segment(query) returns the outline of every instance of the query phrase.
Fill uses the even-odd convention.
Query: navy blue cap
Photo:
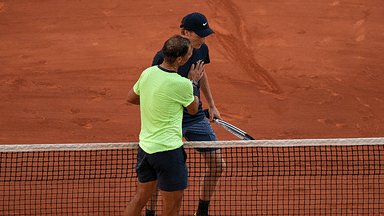
[[[215,32],[209,27],[208,22],[206,18],[203,14],[195,12],[195,13],[188,14],[188,15],[184,17],[182,21],[182,25],[180,25],[180,27],[186,30],[195,32],[198,36],[202,37],[206,37],[211,34]]]

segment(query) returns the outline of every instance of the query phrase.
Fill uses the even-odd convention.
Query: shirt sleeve
[[[133,87],[133,91],[138,95],[140,95],[140,88],[139,87],[140,83],[139,85],[140,78],[135,84]]]
[[[193,87],[191,82],[189,86],[188,84],[189,89],[188,94],[186,101],[186,103],[182,105],[185,107],[189,106],[194,100]]]
[[[177,95],[176,97],[179,103],[183,105],[185,107],[189,106],[194,100],[193,89],[192,83],[187,79],[183,78],[183,82],[180,82],[178,85]]]
[[[141,74],[139,78],[133,87],[133,91],[138,95],[140,95],[140,84],[143,77],[144,75],[145,77],[146,71],[145,69]]]

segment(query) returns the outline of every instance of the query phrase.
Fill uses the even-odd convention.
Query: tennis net
[[[185,146],[188,157],[187,163],[189,168],[189,185],[184,194],[180,215],[193,215],[198,205],[200,182],[206,169],[205,159],[194,148],[220,147],[226,164],[226,168],[218,184],[210,205],[210,215],[384,215],[384,138],[352,138],[350,139],[303,139],[281,140],[229,141],[205,142],[187,142]],[[135,169],[138,143],[93,143],[91,144],[45,144],[23,145],[0,145],[0,215],[121,215],[127,205],[135,193],[137,180]],[[162,202],[160,197],[157,206],[157,212],[160,216]]]

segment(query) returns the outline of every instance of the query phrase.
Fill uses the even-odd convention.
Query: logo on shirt
[[[203,23],[203,26],[206,26],[207,25],[207,21],[206,23]]]

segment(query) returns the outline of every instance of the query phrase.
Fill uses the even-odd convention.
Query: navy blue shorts
[[[217,138],[213,129],[209,121],[205,118],[203,120],[190,126],[185,128],[183,126],[183,137],[188,141],[217,141]],[[217,150],[221,148],[195,148],[197,151],[202,152],[209,152]]]
[[[188,184],[188,169],[186,163],[187,156],[185,152],[183,147],[174,150],[156,153],[152,154],[148,154],[139,147],[138,149],[136,171],[138,179],[141,183],[144,183],[157,180],[160,190],[170,192],[174,191],[183,190],[187,188]]]

